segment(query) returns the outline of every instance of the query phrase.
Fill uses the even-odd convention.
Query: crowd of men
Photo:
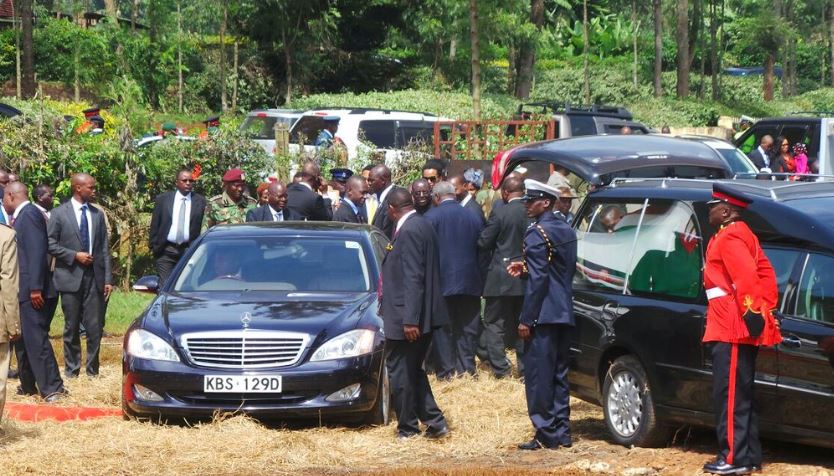
[[[524,379],[528,410],[535,432],[533,438],[517,446],[523,450],[571,447],[568,365],[573,324],[572,283],[576,268],[577,240],[571,225],[576,192],[564,179],[564,171],[556,170],[547,185],[512,172],[501,182],[500,199],[484,207],[475,198],[483,185],[483,173],[473,169],[447,178],[442,161],[428,160],[421,177],[405,188],[392,183],[392,173],[384,163],[364,168],[360,175],[346,169],[334,169],[329,184],[314,161],[304,163],[290,185],[275,180],[260,187],[257,200],[246,193],[246,175],[238,167],[223,174],[223,193],[207,200],[193,191],[195,181],[191,169],[178,170],[173,190],[157,195],[148,236],[161,281],[166,280],[188,246],[205,229],[214,225],[267,221],[310,220],[373,224],[389,238],[378,290],[386,341],[386,360],[398,422],[397,438],[406,439],[421,435],[442,439],[451,431],[431,392],[427,371],[442,380],[477,374],[476,359],[498,379],[514,375],[507,349],[515,349],[518,375]],[[52,189],[42,184],[31,191],[6,170],[0,170],[3,203],[0,213],[0,263],[0,413],[4,400],[10,348],[14,344],[20,384],[16,391],[22,395],[38,395],[53,403],[67,394],[62,379],[78,377],[81,367],[80,333],[83,327],[87,338],[86,375],[97,376],[106,302],[112,288],[107,228],[103,211],[94,206],[96,179],[82,172],[71,177],[72,198],[53,210]],[[762,464],[752,392],[756,348],[782,340],[772,312],[776,302],[775,275],[754,234],[741,222],[739,211],[747,203],[725,190],[716,192],[710,205],[710,223],[719,230],[707,249],[705,276],[709,303],[704,341],[712,344],[719,457],[703,469],[718,474],[742,474]],[[63,378],[47,335],[59,298],[65,318],[63,338],[65,364]],[[742,292],[741,307],[717,305],[721,298]],[[325,193],[330,187],[340,194],[335,204]],[[622,218],[600,213],[601,224]]]
[[[99,372],[99,352],[103,329],[106,302],[112,290],[112,279],[108,249],[108,233],[103,211],[93,204],[96,192],[96,179],[86,174],[75,174],[71,180],[72,198],[53,210],[53,191],[48,185],[38,185],[32,191],[6,169],[0,171],[0,193],[2,200],[0,211],[0,247],[2,254],[0,265],[0,297],[2,301],[0,316],[0,413],[5,400],[5,389],[13,353],[18,367],[11,375],[20,379],[15,394],[42,397],[46,402],[54,403],[68,395],[63,379],[79,377],[82,365],[80,340],[82,333],[86,335],[87,348],[84,370],[89,377],[96,377]],[[64,372],[62,377],[48,334],[59,300],[65,319],[63,335]]]

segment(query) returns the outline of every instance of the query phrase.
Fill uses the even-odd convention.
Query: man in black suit
[[[512,371],[512,366],[506,355],[505,349],[509,342],[516,350],[520,374],[523,368],[521,363],[522,343],[517,340],[516,331],[523,302],[524,284],[520,278],[510,276],[506,268],[509,262],[521,257],[523,239],[530,222],[521,198],[524,194],[523,182],[518,177],[510,177],[504,180],[501,189],[502,199],[505,205],[494,209],[478,240],[478,246],[482,253],[491,256],[486,277],[483,295],[485,299],[485,306],[481,342],[485,349],[486,359],[489,363],[494,375],[499,378],[509,376]]]
[[[47,224],[51,215],[51,211],[54,207],[54,191],[49,185],[43,184],[38,184],[33,191],[34,204],[43,215]],[[48,271],[47,284],[49,291],[45,296],[46,303],[44,312],[47,318],[47,330],[51,327],[52,320],[57,309],[58,301],[58,294],[55,290],[52,278],[52,272],[54,268],[54,258],[48,254],[49,266]]]
[[[16,346],[20,384],[19,393],[30,395],[39,394],[50,402],[57,401],[65,392],[55,356],[48,335],[49,328],[46,313],[46,298],[52,291],[48,283],[49,273],[49,262],[47,252],[47,225],[43,215],[28,199],[28,189],[22,182],[13,182],[6,187],[3,199],[3,205],[17,234],[19,273],[19,288],[18,295],[23,342]]]
[[[299,181],[288,186],[287,191],[288,196],[287,207],[297,216],[299,220],[312,221],[330,221],[332,218],[332,211],[330,207],[326,205],[322,196],[317,193],[321,185],[320,167],[314,161],[309,161],[303,164],[301,171],[301,177]]]
[[[436,438],[447,436],[449,430],[442,412],[435,402],[427,376],[422,366],[431,340],[432,331],[448,323],[448,317],[441,289],[437,238],[431,225],[414,211],[411,197],[407,190],[399,188],[391,191],[387,197],[388,215],[395,225],[394,237],[382,265],[381,311],[384,323],[386,364],[393,394],[393,403],[398,419],[398,438],[403,439],[420,434],[419,421],[427,426],[425,437]]]
[[[276,181],[269,184],[267,188],[267,203],[257,208],[251,210],[247,213],[246,222],[275,222],[295,220],[301,219],[286,206],[288,198],[287,189],[284,183],[280,181]]]
[[[475,375],[475,349],[480,327],[480,298],[483,288],[483,282],[480,270],[477,242],[483,226],[479,218],[472,212],[460,206],[455,199],[453,186],[448,182],[440,182],[433,187],[435,206],[425,214],[425,219],[431,223],[438,237],[442,292],[451,322],[450,326],[436,330],[433,342],[433,354],[438,378],[451,377],[453,373],[460,375],[466,373]],[[443,368],[450,364],[452,368]]]
[[[175,190],[162,193],[155,198],[155,203],[150,226],[150,246],[156,261],[157,270],[161,284],[165,282],[188,246],[200,235],[207,203],[203,196],[193,192],[194,179],[192,171],[186,167],[178,171],[175,182]]]
[[[103,213],[89,203],[96,195],[96,180],[88,174],[78,173],[71,178],[72,198],[52,211],[48,226],[49,252],[56,260],[53,282],[61,298],[61,304],[65,319],[64,346],[65,374],[70,378],[78,376],[81,364],[80,327],[82,321],[86,330],[87,348],[86,373],[91,376],[98,376],[100,343],[103,329],[104,303],[112,291],[112,278],[107,231]]]
[[[390,239],[392,239],[394,230],[394,222],[388,215],[389,208],[386,200],[392,191],[396,189],[405,189],[392,184],[391,181],[391,173],[389,168],[382,163],[372,168],[368,178],[368,182],[371,192],[377,196],[378,207],[372,220],[372,224],[381,230]]]
[[[748,156],[754,164],[758,170],[766,169],[769,171],[771,166],[770,161],[770,155],[774,140],[772,136],[768,135],[765,135],[761,137],[759,146],[748,154]]]
[[[482,208],[478,205],[477,201],[473,199],[466,186],[466,181],[462,175],[456,175],[449,179],[449,181],[453,186],[455,191],[455,198],[461,206],[474,212],[479,218],[484,225],[486,221]]]
[[[365,215],[365,197],[370,191],[367,181],[361,176],[351,176],[347,181],[345,187],[345,196],[341,200],[341,204],[334,214],[333,222],[359,223],[367,223],[367,219]]]

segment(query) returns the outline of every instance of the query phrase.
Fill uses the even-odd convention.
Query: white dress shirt
[[[269,205],[268,205],[273,221],[284,221],[284,219],[283,210],[279,211],[277,211]]]
[[[34,203],[34,204],[42,213],[47,220],[51,217],[51,212],[37,203]]]
[[[183,196],[179,190],[174,195],[172,215],[172,221],[170,229],[166,239],[168,242],[178,244],[176,240],[177,236],[180,209],[184,204],[185,208],[185,218],[183,234],[183,243],[189,242],[190,220],[192,198],[191,193]]]
[[[407,219],[411,217],[412,215],[416,214],[416,210],[412,210],[407,213],[400,218],[397,222],[394,234],[398,233],[400,229]]]
[[[70,201],[74,211],[77,223],[80,231],[82,206],[87,206],[86,214],[88,227],[88,235],[89,249],[85,252],[92,254],[94,227],[91,217],[91,211],[93,207],[88,203],[80,203],[73,197]]]
[[[382,204],[385,200],[388,194],[392,189],[394,186],[394,184],[390,184],[387,188],[382,191],[379,196],[379,204]]]
[[[16,207],[14,211],[12,217],[13,215],[14,220],[17,220],[19,214],[24,206],[30,203],[29,201],[24,201]]]

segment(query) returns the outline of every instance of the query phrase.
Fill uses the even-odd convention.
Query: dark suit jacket
[[[396,237],[391,243],[391,249],[383,259],[382,268],[382,300],[381,305],[386,339],[404,340],[403,328],[405,324],[418,326],[423,335],[450,322],[441,288],[437,237],[431,225],[422,215],[414,214],[406,220]]]
[[[760,170],[765,167],[767,167],[766,163],[765,158],[762,154],[757,147],[750,152],[748,156],[756,167]]]
[[[266,204],[248,211],[246,217],[246,222],[272,222],[274,219],[269,205]],[[284,220],[286,221],[297,220],[301,220],[293,211],[286,207],[282,211]]]
[[[519,322],[531,327],[535,325],[549,324],[575,325],[572,300],[572,282],[576,267],[577,245],[575,232],[564,220],[549,212],[540,214],[537,222],[543,229],[551,242],[555,255],[549,263],[546,243],[537,227],[531,227],[527,229],[524,240],[526,248],[526,259],[528,272],[523,305]]]
[[[402,188],[395,185],[387,195],[384,201],[380,203],[373,218],[372,225],[378,228],[390,239],[392,239],[395,226],[395,224],[388,216],[388,199],[395,188]]]
[[[297,215],[299,220],[324,221],[330,221],[332,217],[332,212],[330,207],[326,206],[323,198],[306,186],[299,183],[293,183],[287,187],[288,200],[286,208],[291,210]]]
[[[56,260],[53,281],[58,292],[75,292],[79,290],[84,270],[82,266],[75,261],[76,252],[82,251],[79,227],[71,202],[68,201],[52,210],[50,219],[48,223],[48,251]],[[96,286],[102,293],[105,284],[112,284],[112,276],[109,249],[108,236],[103,213],[94,207],[89,206],[87,211],[89,224],[93,227],[92,232],[92,253],[94,260],[91,266]]]
[[[478,246],[482,253],[491,254],[483,293],[484,297],[520,296],[524,294],[524,282],[519,278],[514,278],[507,273],[506,268],[510,260],[521,260],[524,235],[531,221],[527,216],[522,200],[515,200],[498,208],[494,208],[478,240]]]
[[[334,212],[333,219],[334,222],[359,223],[367,223],[363,220],[360,220],[349,204],[345,203],[346,199],[343,199],[338,209]],[[364,213],[364,207],[356,207],[359,211]]]
[[[486,223],[486,219],[484,215],[483,211],[481,207],[473,197],[467,203],[464,208],[471,210],[478,216],[481,221],[482,225]]]
[[[47,230],[46,220],[40,210],[29,202],[23,207],[15,220],[14,226],[17,236],[19,275],[19,302],[30,301],[30,291],[41,291],[44,298],[48,297],[51,286],[48,285],[49,271],[49,264]]]
[[[174,198],[177,196],[177,191],[173,190],[158,195],[155,199],[155,204],[151,220],[150,231],[150,246],[154,256],[157,257],[161,255],[167,243],[167,237],[172,225],[173,217],[172,218]],[[192,192],[189,228],[189,243],[199,237],[207,204],[205,198],[201,195]]]
[[[427,212],[424,216],[432,225],[438,237],[442,292],[444,296],[463,295],[476,296],[480,297],[483,289],[483,281],[479,266],[477,242],[483,226],[479,217],[473,212],[463,207],[456,200],[446,200]]]

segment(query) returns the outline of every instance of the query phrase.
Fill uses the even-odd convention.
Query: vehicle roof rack
[[[789,112],[788,115],[802,115],[823,116],[834,116],[834,111],[795,111],[793,112]]]
[[[348,110],[350,114],[363,114],[369,112],[381,112],[385,114],[398,113],[403,113],[418,114],[429,117],[438,117],[434,114],[420,111],[413,111],[397,110],[377,108],[352,107],[348,106],[317,106],[315,107],[304,110],[304,112],[308,111],[327,110]]]
[[[629,120],[633,119],[631,112],[624,107],[594,104],[595,105],[573,105],[568,102],[550,101],[539,101],[519,104],[518,114],[523,114],[525,106],[541,108],[541,113],[550,113],[554,114],[563,113],[594,115],[619,118]]]

